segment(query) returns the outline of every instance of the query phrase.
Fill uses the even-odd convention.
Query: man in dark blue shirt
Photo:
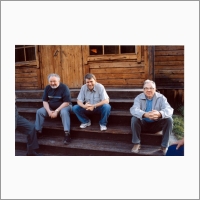
[[[64,129],[64,144],[66,144],[70,143],[70,113],[72,109],[71,98],[70,92],[68,87],[64,84],[60,82],[60,76],[57,74],[50,74],[48,77],[49,85],[47,85],[44,91],[43,98],[43,107],[37,110],[36,116],[35,129],[36,129],[39,136],[41,135],[43,125],[45,118],[49,117],[52,118],[57,118],[59,114],[60,115]]]

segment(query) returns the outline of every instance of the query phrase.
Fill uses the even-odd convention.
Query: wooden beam
[[[137,63],[141,63],[141,46],[137,46]]]

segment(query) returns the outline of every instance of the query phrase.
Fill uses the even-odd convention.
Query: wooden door
[[[70,88],[79,88],[82,86],[83,82],[83,64],[82,47],[79,45],[43,45],[39,47],[39,60],[41,68],[42,90],[48,83],[48,82],[47,78],[50,73],[55,73],[59,74],[61,78],[61,82],[65,84]]]

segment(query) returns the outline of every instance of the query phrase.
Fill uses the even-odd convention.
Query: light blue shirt
[[[146,108],[145,112],[153,111],[152,110],[152,102],[153,98],[151,99],[146,99]],[[153,122],[155,121],[148,118],[144,118],[142,119],[148,122]]]
[[[86,102],[89,102],[91,104],[96,104],[102,101],[102,100],[109,99],[109,97],[103,85],[99,83],[96,82],[94,86],[94,88],[91,92],[88,88],[86,84],[82,86],[79,94],[77,98],[78,100],[84,102],[82,103]]]

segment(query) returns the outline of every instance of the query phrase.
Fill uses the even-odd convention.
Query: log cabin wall
[[[93,73],[96,77],[98,82],[103,84],[107,88],[142,88],[144,80],[148,78],[153,78],[149,73],[149,63],[148,58],[149,54],[149,50],[147,46],[136,46],[136,54],[130,54],[108,55],[99,55],[91,56],[86,53],[84,57],[85,63],[84,61],[85,67],[85,73]],[[89,52],[89,48],[85,48],[85,51]]]
[[[34,89],[41,89],[41,75],[39,65],[39,59],[38,50],[38,46],[26,45],[16,45],[15,54],[16,54],[15,59],[15,89],[19,90],[21,89],[25,89],[29,90]]]
[[[182,105],[184,105],[184,46],[155,46],[155,61],[154,66],[155,76],[155,80],[158,90],[168,98],[171,106],[176,109]]]

